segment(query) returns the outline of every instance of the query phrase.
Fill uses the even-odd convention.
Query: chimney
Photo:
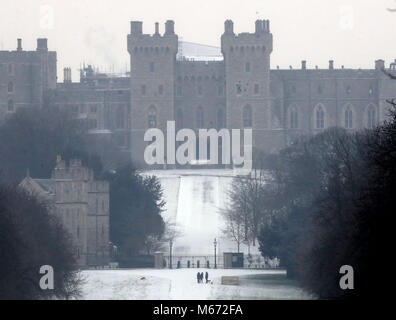
[[[71,68],[64,68],[64,83],[69,83],[73,82],[71,80]]]
[[[333,70],[334,68],[334,61],[333,60],[329,60],[329,70]]]
[[[22,39],[18,38],[17,41],[17,51],[22,51]]]
[[[304,60],[302,60],[301,64],[301,68],[302,70],[306,70],[306,61]]]
[[[47,44],[47,39],[45,38],[40,38],[38,39],[37,40],[37,51],[48,51]]]
[[[155,35],[159,35],[159,24],[157,21],[155,24]]]
[[[134,35],[141,35],[142,33],[142,22],[140,21],[131,21],[131,34]]]
[[[232,20],[226,20],[224,24],[225,28],[225,32],[223,33],[228,34],[234,34],[233,28],[233,24]]]
[[[377,70],[381,70],[385,69],[385,61],[381,59],[377,60],[375,62],[375,69]]]
[[[255,33],[258,34],[262,33],[264,30],[264,24],[263,26],[264,20],[256,20],[255,25]]]
[[[165,35],[170,35],[174,34],[174,21],[170,20],[167,20],[165,24]]]

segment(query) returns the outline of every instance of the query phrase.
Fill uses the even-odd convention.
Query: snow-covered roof
[[[223,60],[223,58],[220,47],[206,45],[195,43],[190,42],[180,41],[179,46],[177,57],[178,60],[197,61],[219,61]]]

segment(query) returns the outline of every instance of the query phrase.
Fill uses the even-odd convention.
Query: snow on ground
[[[163,188],[166,205],[164,212],[164,219],[176,222],[178,228],[182,233],[182,237],[176,239],[173,247],[175,254],[184,255],[207,255],[213,253],[213,243],[215,237],[218,242],[218,253],[221,257],[223,252],[229,252],[236,251],[236,244],[223,236],[223,231],[225,224],[222,216],[220,210],[226,206],[227,200],[227,191],[229,190],[232,178],[239,173],[232,169],[185,169],[183,170],[155,170],[143,172],[149,175],[156,175],[159,179]],[[241,252],[248,253],[246,245],[241,245]],[[258,253],[257,248],[251,247],[251,253],[254,254]]]
[[[83,286],[82,299],[97,300],[109,300],[113,299],[120,300],[196,300],[219,299],[312,299],[313,297],[309,295],[300,288],[286,279],[285,271],[279,270],[255,270],[233,269],[175,269],[171,270],[165,269],[130,269],[126,270],[86,270],[81,272],[86,281]],[[220,277],[229,275],[240,276],[240,285],[221,285]],[[196,275],[198,271],[209,271],[209,278],[213,280],[213,284],[197,284]]]

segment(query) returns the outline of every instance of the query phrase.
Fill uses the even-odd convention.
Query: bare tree
[[[229,208],[231,207],[221,210],[221,212],[224,218],[226,223],[223,232],[227,238],[231,239],[236,243],[237,247],[237,252],[240,253],[240,245],[244,242],[246,238],[245,230],[245,213],[242,211],[235,208]]]

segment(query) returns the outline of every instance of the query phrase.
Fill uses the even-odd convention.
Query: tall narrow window
[[[198,107],[196,114],[196,124],[198,129],[200,128],[204,128],[204,113],[202,107]]]
[[[298,113],[296,108],[294,107],[292,107],[290,111],[290,128],[293,129],[297,129],[298,127]]]
[[[350,107],[349,106],[345,109],[344,114],[344,127],[347,129],[352,129],[353,127],[353,113]]]
[[[148,111],[148,126],[149,128],[153,128],[157,127],[157,114],[155,106],[150,106],[149,110]]]
[[[252,127],[252,109],[250,105],[246,105],[243,109],[243,126],[248,128],[251,127]]]
[[[323,106],[318,106],[315,113],[316,119],[316,129],[323,129],[324,127],[324,111],[322,107]]]
[[[242,93],[242,89],[241,84],[236,84],[236,91],[237,95],[240,95]]]
[[[254,87],[254,94],[257,95],[259,94],[259,84],[255,84]]]
[[[14,90],[14,86],[12,82],[9,82],[8,85],[8,93],[12,93]]]
[[[14,103],[12,99],[11,98],[8,102],[8,111],[14,111]]]
[[[142,85],[141,88],[141,94],[144,95],[146,94],[146,85]]]
[[[246,62],[245,66],[245,70],[246,72],[250,72],[250,63],[248,62]]]
[[[367,124],[368,128],[374,128],[376,125],[376,114],[375,107],[371,105],[370,105],[368,109],[367,110]]]
[[[124,108],[125,107],[121,106],[119,107],[118,107],[116,115],[116,126],[119,130],[120,129],[124,127],[125,114],[124,113]]]
[[[150,72],[154,72],[154,68],[155,70],[154,66],[154,62],[150,62]]]

